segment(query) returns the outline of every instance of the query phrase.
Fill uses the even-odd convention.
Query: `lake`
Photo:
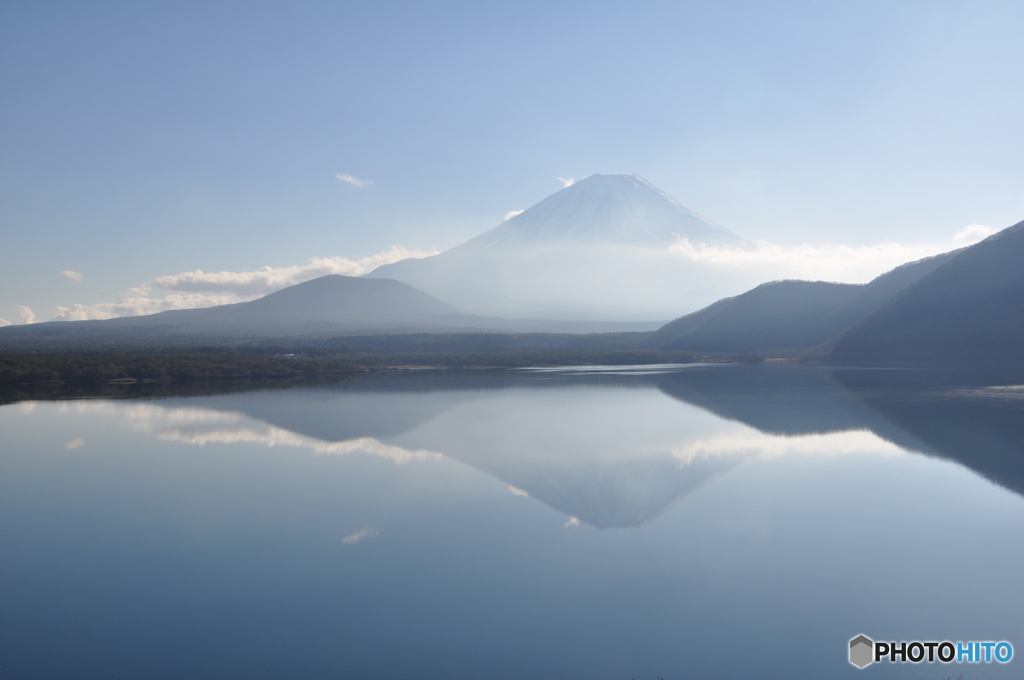
[[[0,677],[21,678],[824,678],[1020,678],[1024,638],[1024,385],[910,371],[831,370],[790,366],[695,365],[517,370],[385,371],[334,383],[187,395],[140,385],[122,389],[120,398],[19,398],[0,407]],[[1018,653],[1009,664],[876,663],[861,671],[847,661],[849,641],[860,633],[876,640],[1008,640]]]

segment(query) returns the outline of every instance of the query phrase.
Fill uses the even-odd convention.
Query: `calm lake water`
[[[384,372],[328,385],[193,396],[22,401],[0,406],[0,678],[721,678],[1021,678],[1024,671],[1024,386],[948,380],[911,372],[724,366],[595,369]],[[848,640],[861,633],[877,640],[1009,640],[1017,652],[1010,664],[875,664],[860,672],[846,661]]]

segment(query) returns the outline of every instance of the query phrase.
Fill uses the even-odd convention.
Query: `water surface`
[[[331,385],[167,398],[24,401],[0,407],[0,538],[0,655],[5,677],[603,678],[832,677],[1019,677],[1019,659],[1006,666],[876,665],[859,672],[846,662],[846,641],[862,632],[876,639],[1008,640],[1024,652],[1024,501],[1024,390],[1019,385],[925,379],[921,374],[738,366],[380,373]]]

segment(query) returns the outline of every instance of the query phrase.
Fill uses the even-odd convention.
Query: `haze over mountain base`
[[[636,175],[593,175],[567,187],[485,233],[439,255],[381,266],[366,276],[374,278],[394,278],[428,292],[468,312],[479,314],[581,318],[662,318],[711,303],[723,295],[739,293],[757,282],[715,265],[684,262],[669,250],[679,242],[736,249],[753,248],[739,237],[679,203]]]

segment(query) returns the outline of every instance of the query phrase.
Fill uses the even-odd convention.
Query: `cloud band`
[[[207,273],[200,270],[159,277],[132,290],[119,301],[90,305],[57,306],[57,315],[51,320],[62,321],[102,319],[149,314],[176,309],[192,309],[247,301],[289,286],[326,275],[337,274],[352,276],[361,276],[382,265],[409,258],[421,258],[436,254],[436,251],[413,250],[400,246],[393,246],[385,251],[354,261],[343,257],[314,257],[305,265],[273,268],[268,266],[252,271],[234,272],[224,271]],[[170,292],[161,296],[152,296],[153,289],[161,289]],[[18,308],[25,323],[31,323],[22,308]]]

